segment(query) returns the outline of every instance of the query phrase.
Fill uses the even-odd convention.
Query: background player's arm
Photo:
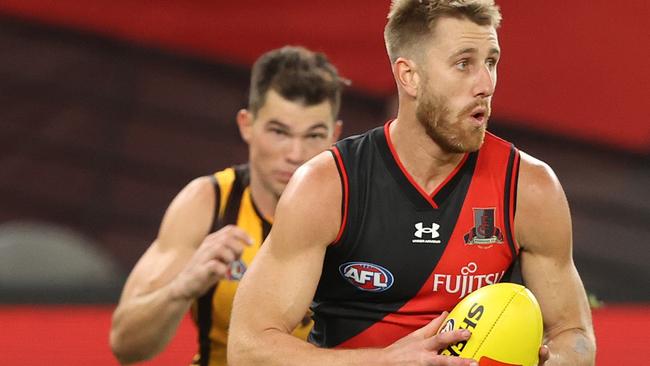
[[[222,278],[227,269],[227,264],[241,254],[242,240],[249,240],[240,228],[227,227],[206,237],[211,227],[214,213],[215,197],[213,184],[208,176],[196,179],[185,187],[171,203],[163,219],[157,238],[140,259],[129,276],[113,316],[110,340],[112,351],[121,363],[131,363],[152,357],[163,349],[171,339],[193,300]]]
[[[543,312],[545,331],[545,342],[550,350],[550,357],[545,366],[566,365],[577,366],[594,364],[595,350],[595,339],[592,326],[590,310],[584,288],[572,258],[572,235],[571,220],[567,200],[558,179],[550,168],[542,162],[522,152],[519,177],[515,229],[516,239],[522,248],[521,255],[522,276],[526,285],[536,296]]]
[[[301,167],[295,174],[281,198],[277,208],[273,228],[241,282],[235,297],[228,343],[228,363],[235,366],[246,365],[368,365],[470,365],[471,360],[439,356],[437,352],[450,344],[469,338],[469,332],[455,331],[434,336],[444,318],[444,314],[424,327],[384,349],[332,350],[322,349],[291,336],[290,332],[300,321],[311,303],[321,274],[324,256],[328,245],[335,240],[341,221],[341,184],[337,169],[330,153],[325,152]]]

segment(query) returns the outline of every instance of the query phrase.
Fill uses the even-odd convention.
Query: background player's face
[[[278,197],[283,191],[296,169],[302,164],[319,153],[330,147],[338,138],[341,128],[341,122],[333,120],[331,103],[326,100],[319,104],[307,106],[297,102],[289,101],[273,90],[268,90],[265,103],[254,116],[248,112],[240,112],[240,116],[246,120],[239,123],[242,136],[249,145],[249,160],[251,168],[252,179],[257,179],[259,184],[268,192]]]
[[[468,20],[451,18],[443,18],[438,21],[433,37],[429,38],[425,47],[422,67],[419,68],[420,82],[417,94],[416,117],[425,128],[429,136],[444,149],[451,152],[465,152],[477,150],[482,144],[490,113],[491,98],[495,89],[497,77],[496,67],[499,56],[499,48],[496,30],[491,26],[480,26]]]

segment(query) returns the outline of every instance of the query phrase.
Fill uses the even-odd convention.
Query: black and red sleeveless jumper
[[[470,292],[488,284],[507,280],[518,253],[512,230],[515,205],[519,152],[513,145],[489,133],[479,151],[466,154],[460,164],[432,194],[423,191],[403,167],[396,154],[389,135],[389,124],[339,142],[331,149],[340,174],[343,192],[342,225],[337,240],[327,249],[322,273],[312,307],[315,323],[309,340],[317,346],[331,348],[384,347],[426,324],[443,311],[449,311]]]

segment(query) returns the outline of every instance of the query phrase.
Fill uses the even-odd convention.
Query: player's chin
[[[470,132],[464,142],[464,150],[467,152],[473,152],[479,150],[482,145],[484,141],[485,135],[485,128],[480,128],[474,130]]]
[[[285,190],[287,186],[289,181],[283,181],[276,181],[272,188],[273,189],[273,193],[278,197],[282,196],[281,195]]]

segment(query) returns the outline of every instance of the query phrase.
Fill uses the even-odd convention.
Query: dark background
[[[210,173],[246,159],[246,149],[237,132],[234,118],[238,109],[246,105],[250,62],[262,52],[291,42],[327,52],[353,84],[344,94],[341,116],[346,136],[384,123],[390,116],[394,89],[381,35],[388,1],[333,2],[249,1],[227,3],[200,1],[165,1],[155,5],[122,1],[72,1],[5,0],[0,5],[0,287],[0,301],[7,303],[34,302],[115,302],[126,275],[155,236],[164,210],[177,191],[193,177]],[[490,130],[512,141],[523,150],[551,164],[562,181],[572,209],[574,229],[574,256],[588,291],[606,302],[649,302],[650,134],[645,101],[649,85],[648,46],[638,44],[641,14],[650,15],[645,1],[630,2],[627,12],[613,12],[604,1],[589,2],[590,6],[533,4],[513,0],[500,2],[505,17],[500,37],[504,52]]]

